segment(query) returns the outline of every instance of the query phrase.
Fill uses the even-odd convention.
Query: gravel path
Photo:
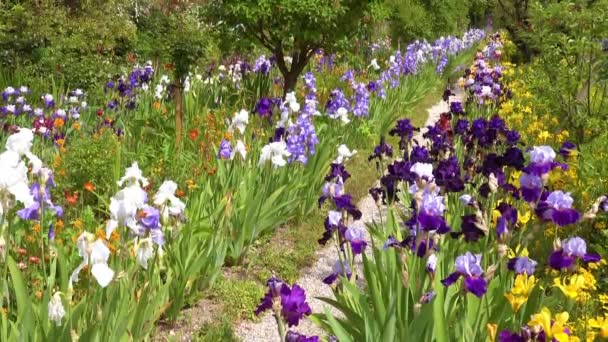
[[[317,297],[326,297],[333,298],[332,289],[321,281],[332,272],[332,268],[338,257],[338,251],[332,242],[323,248],[319,249],[316,255],[317,262],[312,266],[302,271],[302,277],[296,282],[306,290],[308,301],[314,313],[324,313],[324,303],[317,299]],[[239,338],[247,342],[280,342],[275,320],[269,311],[257,322],[246,321],[235,327],[235,332]],[[381,214],[372,197],[368,195],[357,204],[363,215],[360,221],[356,221],[353,225],[366,231],[365,223],[379,220]],[[432,125],[439,119],[441,113],[449,111],[447,102],[441,101],[427,110],[429,114],[425,126]],[[313,324],[309,319],[305,318],[295,330],[302,334],[308,335],[324,335],[322,330]],[[455,96],[450,97],[450,101],[462,101],[463,91],[458,87]],[[427,131],[425,127],[413,137],[422,144],[422,134]],[[333,309],[331,313],[338,314]]]

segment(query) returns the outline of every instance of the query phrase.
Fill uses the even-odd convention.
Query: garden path
[[[338,252],[334,244],[329,243],[324,247],[319,249],[316,255],[317,263],[302,271],[302,276],[296,283],[305,289],[308,302],[312,309],[313,313],[320,313],[324,312],[325,303],[316,298],[321,297],[334,298],[330,287],[321,281],[332,272],[332,268],[338,258]],[[245,342],[280,342],[275,320],[271,312],[266,312],[258,322],[244,321],[235,328],[236,335]],[[357,204],[362,213],[362,219],[352,224],[367,232],[365,224],[380,220],[385,211],[379,211],[375,201],[369,194]],[[440,119],[440,114],[449,111],[448,103],[440,101],[433,106],[427,109],[429,114],[424,126],[432,125]],[[304,318],[293,330],[305,335],[323,335],[323,331],[315,325],[308,318]],[[450,97],[450,101],[462,101],[463,95],[462,89],[457,87],[452,91],[456,94]],[[413,137],[422,143],[422,134],[428,129],[424,128]],[[337,310],[332,310],[332,314],[338,314]]]

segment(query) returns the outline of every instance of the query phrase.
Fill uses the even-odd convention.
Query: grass
[[[301,222],[289,224],[279,230],[273,235],[264,237],[258,241],[249,254],[244,265],[229,268],[230,277],[224,276],[216,283],[211,291],[210,297],[223,303],[224,311],[215,323],[206,325],[199,331],[198,338],[203,341],[225,340],[230,341],[234,334],[231,327],[225,322],[238,322],[244,319],[255,319],[253,312],[265,290],[265,282],[270,276],[275,275],[290,283],[294,282],[300,277],[302,269],[312,265],[316,261],[315,254],[319,247],[317,241],[324,230],[323,223],[326,213],[320,210]],[[352,176],[357,182],[346,182],[346,192],[351,194],[357,202],[367,195],[369,189],[377,179],[378,175],[375,165],[367,160],[372,151],[373,147],[358,151],[356,156],[348,162],[347,167]],[[418,126],[423,125],[428,116],[427,108],[435,104],[442,94],[444,89],[443,84],[438,82],[415,106],[405,112],[405,116],[411,118],[414,124]]]

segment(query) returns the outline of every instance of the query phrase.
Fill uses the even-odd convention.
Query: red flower
[[[189,136],[192,141],[195,141],[199,135],[199,131],[196,129],[191,129],[189,132]]]

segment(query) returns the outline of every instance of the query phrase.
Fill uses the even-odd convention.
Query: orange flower
[[[232,134],[228,132],[227,131],[224,135],[224,139],[229,140],[231,140],[232,136]]]
[[[59,127],[59,128],[63,127],[65,123],[63,119],[59,118],[56,118],[54,121],[54,127]]]
[[[79,122],[75,122],[72,124],[72,128],[76,130],[79,130],[81,128],[81,124]]]
[[[35,264],[39,264],[40,262],[40,258],[35,256],[30,256],[29,258],[29,262]]]
[[[93,183],[88,181],[84,183],[84,188],[86,191],[93,192],[95,189],[95,187]]]
[[[127,58],[130,63],[134,63],[136,61],[136,57],[134,53],[129,53],[127,57]]]
[[[62,229],[64,228],[64,224],[63,220],[57,220],[55,225],[57,229]]]
[[[189,132],[189,136],[192,141],[196,140],[199,135],[199,131],[196,129],[191,129]]]
[[[70,194],[69,191],[66,190],[64,194],[64,196],[66,200],[67,203],[72,206],[76,205],[78,202],[79,196],[77,191],[74,192]]]
[[[179,189],[177,189],[176,192],[176,196],[180,198],[184,197],[185,196],[185,192],[183,190]]]
[[[42,291],[38,291],[40,290],[36,291],[35,295],[39,300],[41,299],[43,294]]]
[[[37,233],[40,233],[41,229],[40,224],[35,224],[33,227],[33,231]]]
[[[57,139],[55,142],[60,149],[62,151],[63,151],[64,143],[65,145],[65,140],[63,139]]]
[[[156,110],[160,109],[161,105],[162,104],[158,101],[154,101],[152,105],[155,110]]]

